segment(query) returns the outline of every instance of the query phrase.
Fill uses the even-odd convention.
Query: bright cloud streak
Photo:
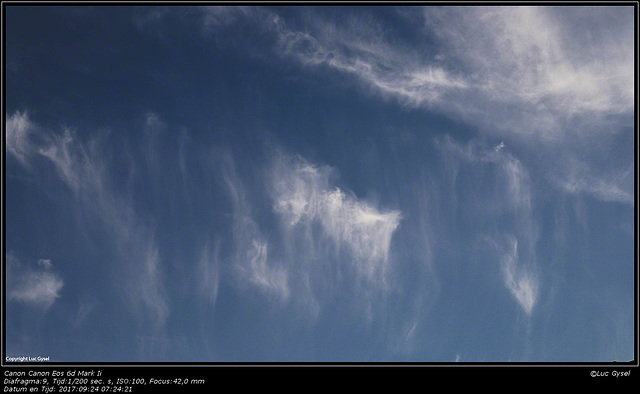
[[[504,142],[493,148],[476,141],[472,141],[466,145],[461,144],[449,137],[437,141],[437,145],[446,153],[476,167],[485,168],[495,167],[499,170],[496,175],[499,193],[495,196],[475,196],[478,203],[489,208],[487,213],[477,212],[481,215],[506,216],[511,226],[503,229],[490,229],[489,240],[499,257],[503,282],[528,316],[532,313],[538,296],[539,278],[532,273],[537,270],[535,249],[539,236],[539,226],[535,218],[535,210],[532,202],[534,198],[529,173],[522,163],[511,154]],[[525,247],[518,250],[518,241]],[[526,258],[521,258],[521,254]]]
[[[369,86],[384,94],[396,97],[402,102],[412,106],[429,106],[439,101],[442,96],[454,90],[463,89],[468,86],[464,80],[455,76],[436,64],[421,64],[412,53],[400,52],[391,45],[387,45],[376,31],[371,32],[371,27],[361,22],[349,23],[347,29],[337,25],[325,25],[319,26],[315,36],[309,33],[288,30],[282,21],[275,26],[279,41],[279,49],[285,54],[293,56],[305,65],[327,65],[340,71],[348,73],[364,81]]]
[[[9,298],[16,301],[28,303],[41,306],[45,309],[49,308],[59,296],[59,293],[63,286],[63,281],[55,274],[48,272],[32,272],[25,275],[19,279],[16,287],[9,292]]]
[[[17,112],[12,115],[7,117],[5,128],[5,137],[7,153],[9,153],[24,165],[28,165],[28,157],[31,153],[31,145],[30,136],[34,131],[35,125],[30,121],[27,112]]]
[[[395,98],[404,105],[434,110],[481,127],[484,134],[497,135],[542,152],[561,144],[568,159],[582,157],[590,147],[580,147],[588,135],[604,144],[613,137],[609,128],[593,128],[608,116],[629,115],[633,108],[633,41],[615,37],[632,37],[634,19],[614,7],[606,12],[612,31],[605,30],[593,7],[575,10],[582,18],[565,18],[574,14],[560,7],[424,7],[421,19],[400,13],[420,37],[428,41],[435,40],[435,47],[424,47],[425,52],[396,41],[374,18],[355,17],[346,12],[344,18],[315,20],[305,31],[293,29],[277,14],[263,8],[217,10],[206,15],[234,15],[224,20],[232,23],[247,22],[275,37],[276,52],[295,59],[307,67],[326,66],[354,77],[370,89],[382,95]],[[629,169],[614,169],[611,174],[599,174],[596,168],[582,168],[580,174],[557,159],[548,159],[550,181],[570,193],[586,193],[606,201],[630,202],[633,193],[628,184],[610,184],[606,177],[618,178]],[[605,34],[581,39],[575,32],[584,32],[583,37],[594,28]],[[595,56],[584,56],[585,48]]]
[[[628,113],[633,109],[633,41],[615,40],[614,34],[603,40],[586,41],[584,46],[573,46],[576,37],[567,34],[561,27],[563,9],[556,12],[544,7],[425,7],[422,34],[435,36],[440,52],[429,58],[393,41],[372,18],[356,18],[348,15],[339,20],[316,21],[308,31],[298,31],[288,27],[283,19],[268,11],[256,9],[235,16],[243,15],[277,37],[277,50],[309,66],[325,65],[356,77],[383,94],[393,96],[407,105],[437,109],[502,132],[525,134],[533,132],[551,138],[574,116]],[[633,20],[611,10],[611,18],[616,18],[616,29],[622,37],[629,37],[633,29]],[[577,19],[569,19],[575,29],[586,31],[593,27]],[[586,46],[591,52],[602,54],[599,61],[580,55]],[[594,19],[589,10],[584,9],[584,20]]]
[[[272,294],[284,301],[288,299],[290,292],[288,285],[287,271],[281,266],[272,266],[272,262],[268,260],[268,244],[263,238],[259,227],[252,217],[251,207],[249,199],[241,180],[237,174],[235,164],[230,153],[226,153],[222,159],[223,177],[233,208],[233,237],[235,252],[235,262],[242,276],[251,283],[268,294]]]
[[[7,291],[8,299],[14,301],[24,303],[41,308],[45,311],[50,308],[53,304],[60,296],[60,292],[64,286],[64,282],[60,276],[50,270],[51,264],[41,269],[35,270],[25,266],[12,255],[10,254],[6,256],[7,264]]]
[[[274,209],[289,227],[320,225],[323,235],[329,238],[337,250],[345,249],[349,254],[349,259],[359,278],[367,282],[384,288],[389,261],[389,251],[393,234],[400,222],[401,216],[399,211],[382,212],[365,202],[360,201],[331,185],[332,170],[328,167],[316,166],[299,157],[284,156],[277,158],[271,174],[271,192],[274,203]]]
[[[576,36],[568,35],[565,31],[587,31],[598,25],[593,8],[577,11],[584,14],[582,19],[563,19],[564,9],[543,7],[451,7],[437,8],[429,7],[424,10],[426,28],[439,38],[448,57],[470,69],[470,95],[464,103],[473,107],[469,113],[479,110],[488,115],[489,127],[508,127],[507,130],[526,132],[531,129],[545,136],[559,131],[558,126],[573,116],[594,113],[621,113],[631,111],[633,106],[633,41],[613,39],[613,35],[604,40],[587,40],[580,46],[574,46]],[[610,14],[615,20],[614,30],[619,32],[621,37],[632,37],[624,33],[633,29],[633,19],[611,8]],[[596,58],[582,55],[586,50],[601,55]],[[491,110],[483,104],[499,105]],[[515,106],[519,111],[512,112],[507,108]],[[535,118],[527,118],[526,114],[536,114]]]
[[[516,237],[510,236],[508,239],[508,248],[501,260],[501,266],[503,277],[505,284],[522,308],[525,313],[531,315],[538,297],[538,280],[535,275],[529,272],[524,268],[518,265],[518,243]]]
[[[38,135],[40,143],[33,142],[23,146],[23,150],[36,152],[48,159],[62,182],[67,185],[83,208],[97,216],[112,235],[115,243],[115,248],[121,260],[123,277],[121,281],[121,290],[136,313],[155,330],[163,326],[169,313],[169,308],[162,287],[162,278],[159,252],[154,239],[153,229],[138,221],[134,209],[124,197],[115,192],[110,186],[109,170],[105,155],[100,149],[97,139],[84,143],[77,138],[72,130],[66,128],[62,134],[43,131]],[[22,125],[32,124],[27,116],[15,114],[8,122],[17,122]],[[54,282],[51,277],[46,277],[48,285]],[[50,290],[56,286],[49,286]]]

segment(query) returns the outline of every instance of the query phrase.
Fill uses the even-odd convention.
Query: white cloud
[[[268,258],[268,244],[265,240],[258,225],[253,219],[251,205],[243,184],[237,173],[234,161],[230,153],[226,152],[222,158],[222,174],[232,205],[232,227],[234,247],[234,261],[239,272],[244,280],[254,285],[262,291],[272,295],[283,301],[289,298],[290,292],[286,267]]]
[[[47,269],[51,268],[52,266],[51,259],[41,259],[39,260],[38,261],[38,265]]]
[[[197,293],[205,302],[207,309],[214,309],[217,299],[220,281],[220,243],[218,240],[213,248],[209,242],[205,243],[202,249],[197,269],[195,272],[196,276],[194,279],[197,284]]]
[[[117,240],[119,246],[125,248],[122,257],[123,263],[128,265],[127,269],[129,278],[122,282],[128,302],[142,319],[154,331],[162,329],[170,313],[168,300],[164,290],[160,256],[152,231],[145,228],[127,229],[132,231],[131,238],[126,240],[121,238]]]
[[[318,218],[326,234],[338,244],[344,244],[352,252],[359,274],[368,280],[379,278],[383,280],[386,272],[391,238],[400,221],[400,215],[399,211],[381,212],[366,203],[358,201],[344,194],[340,189],[325,190],[323,194]]]
[[[401,216],[399,211],[380,211],[368,203],[360,200],[331,185],[333,170],[325,166],[316,166],[299,157],[280,154],[275,158],[270,177],[270,188],[274,210],[282,219],[287,233],[292,232],[303,235],[306,252],[313,253],[324,244],[323,239],[330,241],[331,248],[338,256],[342,255],[346,264],[345,268],[352,271],[356,278],[367,286],[377,290],[385,289],[387,285],[386,281],[389,268],[389,252],[393,234],[399,224]],[[331,264],[332,259],[326,254],[322,254],[328,260],[322,264]],[[308,256],[313,260],[319,257],[312,255]],[[315,230],[318,225],[320,232]]]
[[[162,131],[167,128],[167,124],[161,119],[159,115],[153,112],[149,112],[145,114],[144,119],[145,131],[149,133],[154,133]]]
[[[45,270],[39,269],[33,269],[24,265],[16,258],[11,254],[6,255],[7,285],[7,291],[8,299],[14,301],[23,303],[38,307],[44,310],[48,310],[60,296],[60,291],[65,284],[59,275],[51,271],[45,266]]]
[[[489,132],[528,134],[534,133],[545,138],[554,138],[566,124],[577,116],[589,117],[610,114],[631,113],[633,108],[633,15],[622,8],[603,9],[599,7],[569,8],[547,7],[432,7],[423,7],[423,27],[415,25],[415,15],[405,16],[407,27],[415,29],[413,42],[407,43],[394,36],[373,17],[345,13],[332,19],[318,16],[306,20],[305,30],[289,28],[283,19],[270,11],[255,9],[253,13],[262,16],[254,21],[266,33],[276,35],[278,51],[309,66],[323,65],[352,75],[377,92],[395,98],[405,105],[435,109],[483,126]],[[597,18],[606,15],[610,24],[604,25]],[[577,40],[582,34],[593,38]]]
[[[97,169],[90,160],[85,161],[85,159],[90,159],[82,144],[75,142],[74,132],[69,129],[65,129],[63,135],[53,134],[49,134],[45,145],[39,149],[39,153],[50,160],[62,181],[72,190],[76,193],[80,192],[81,187],[86,186],[93,188],[98,186],[94,183],[100,180],[99,174],[94,174]]]
[[[205,6],[200,8],[204,15],[204,21],[203,21],[205,28],[217,28],[227,26],[237,22],[239,18],[245,17],[252,12],[250,8],[239,6]]]
[[[69,130],[65,130],[64,136],[52,135],[49,146],[41,151],[54,165],[60,177],[75,193],[80,202],[91,212],[97,215],[112,235],[118,252],[126,279],[121,282],[123,291],[127,298],[129,304],[143,320],[150,324],[155,329],[163,326],[169,313],[169,308],[163,290],[159,251],[155,242],[154,229],[139,219],[129,199],[119,193],[111,186],[110,171],[103,152],[99,149],[98,140],[93,140],[86,144],[75,139]]]
[[[566,121],[577,115],[629,113],[633,107],[633,17],[622,8],[586,7],[582,8],[534,7],[426,7],[424,11],[426,29],[439,39],[443,50],[465,71],[466,79],[473,88],[456,98],[465,99],[464,103],[480,111],[488,122],[487,127],[507,127],[505,131],[527,133],[533,130],[544,136],[551,136]],[[597,19],[607,14],[613,18],[605,28]],[[592,38],[575,40],[583,34]],[[451,103],[443,103],[447,107],[453,109]]]
[[[66,128],[60,134],[43,130],[39,131],[37,143],[33,140],[21,151],[37,152],[52,165],[59,179],[70,188],[82,212],[96,216],[111,235],[119,261],[122,278],[117,278],[116,282],[125,297],[127,305],[131,307],[136,315],[155,329],[163,326],[169,313],[169,307],[163,290],[159,251],[156,245],[153,226],[140,220],[130,200],[113,186],[112,171],[99,136],[84,142],[77,138],[73,130]],[[34,124],[24,115],[15,114],[15,123],[21,125]],[[49,293],[56,289],[56,283],[50,275],[41,277],[49,284]],[[41,263],[46,266],[44,259]]]
[[[514,146],[525,146],[543,161],[550,182],[570,193],[587,193],[604,201],[630,202],[633,187],[611,183],[608,179],[620,177],[627,170],[618,168],[606,174],[597,173],[598,165],[588,166],[585,173],[576,178],[573,170],[566,170],[564,160],[588,156],[589,147],[580,146],[587,140],[590,146],[604,145],[620,127],[614,122],[624,122],[631,127],[634,101],[633,13],[626,7],[422,7],[422,15],[392,8],[414,33],[411,43],[401,39],[371,13],[345,13],[331,17],[317,13],[304,19],[304,28],[288,23],[275,12],[257,7],[241,9],[219,9],[212,14],[234,14],[229,20],[251,23],[265,35],[275,37],[275,51],[308,67],[323,66],[350,75],[377,94],[397,99],[403,105],[434,110],[478,127],[483,134],[498,136]],[[564,154],[547,158],[546,153],[560,145]]]
[[[574,157],[567,157],[564,162],[551,177],[551,180],[559,187],[566,192],[573,194],[586,194],[605,202],[618,202],[632,205],[635,203],[634,192],[634,170],[631,162],[625,166],[621,166],[618,168],[613,168],[609,165],[604,165],[596,166],[597,161],[588,162]],[[612,159],[610,163],[614,162]]]
[[[633,204],[633,176],[628,176],[633,154],[626,152],[612,160],[599,151],[622,139],[632,144],[634,89],[634,33],[632,8],[616,7],[428,7],[424,9],[425,29],[447,55],[449,66],[459,69],[470,89],[458,91],[439,103],[438,108],[447,114],[480,127],[482,133],[503,138],[531,154],[539,163],[548,181],[565,192],[573,194],[588,194],[602,201]]]
[[[293,18],[289,24],[273,10],[257,7],[234,7],[203,9],[203,24],[219,29],[223,26],[252,26],[268,39],[259,43],[287,58],[295,59],[302,65],[320,70],[319,66],[350,75],[375,94],[394,99],[405,106],[433,110],[473,125],[483,134],[501,138],[511,146],[527,149],[543,163],[548,182],[569,193],[586,193],[600,200],[632,203],[633,185],[628,182],[611,182],[624,176],[628,168],[615,168],[603,174],[593,162],[579,170],[567,168],[566,161],[590,156],[592,147],[605,146],[624,127],[632,130],[634,97],[634,28],[632,7],[441,7],[427,6],[410,13],[404,8],[389,8],[413,32],[411,41],[404,40],[372,13],[366,11],[329,16],[311,9],[300,10],[302,22]],[[627,141],[632,142],[632,133],[625,131]],[[559,148],[562,155],[550,155]]]
[[[25,274],[19,279],[15,287],[9,293],[9,298],[17,301],[41,306],[45,309],[48,309],[60,295],[59,293],[63,286],[63,281],[55,274],[48,272],[31,272]]]
[[[94,311],[98,305],[97,299],[93,296],[84,295],[79,297],[77,312],[76,313],[72,320],[73,327],[77,329],[82,327],[87,321]]]
[[[14,157],[24,165],[28,165],[28,161],[29,157],[32,153],[32,143],[30,139],[35,130],[35,126],[30,120],[27,112],[17,112],[10,116],[6,116],[5,131],[6,151]]]
[[[400,50],[393,45],[384,41],[385,37],[376,29],[366,25],[369,21],[358,21],[351,18],[344,25],[315,23],[313,33],[293,31],[286,28],[283,21],[277,25],[278,43],[278,50],[287,55],[295,57],[302,63],[308,65],[326,65],[340,71],[353,75],[378,92],[399,99],[402,103],[412,106],[430,106],[450,91],[468,88],[467,83],[437,64],[423,64],[415,54]]]
[[[472,139],[466,146],[448,137],[436,139],[436,145],[453,160],[461,160],[479,171],[495,168],[495,180],[491,178],[485,179],[487,183],[495,185],[495,193],[486,194],[481,190],[472,189],[465,192],[471,194],[479,209],[487,209],[487,212],[474,212],[482,218],[502,216],[500,227],[487,227],[480,230],[492,234],[484,238],[493,246],[500,262],[500,270],[504,284],[527,315],[532,313],[538,297],[540,282],[537,274],[536,249],[540,231],[535,216],[534,194],[529,173],[521,161],[514,156],[503,143],[499,143],[500,150]]]
[[[470,141],[466,145],[459,143],[448,135],[444,137],[435,139],[436,146],[444,152],[453,155],[452,158],[460,159],[468,163],[475,163],[494,166],[498,169],[501,176],[502,194],[506,198],[506,202],[512,210],[521,210],[524,214],[529,214],[532,208],[532,195],[531,181],[529,173],[525,168],[522,162],[513,155],[510,150],[506,149],[504,142],[502,142],[494,148],[490,148],[487,144],[474,139]]]
[[[252,283],[265,290],[271,292],[278,294],[285,300],[289,297],[289,293],[287,273],[285,269],[281,267],[271,267],[267,264],[268,250],[268,246],[266,242],[262,242],[254,239],[251,246],[246,252],[246,257],[250,264],[250,274],[249,279]]]
[[[504,282],[506,286],[522,308],[526,314],[531,315],[538,297],[538,289],[539,285],[537,277],[534,272],[518,263],[519,256],[518,253],[518,243],[516,237],[510,236],[507,241],[508,245],[507,250],[504,254],[501,260],[501,266]]]

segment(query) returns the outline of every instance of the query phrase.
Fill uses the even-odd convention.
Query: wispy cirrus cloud
[[[634,191],[635,172],[632,162],[626,160],[626,151],[618,157],[606,161],[600,158],[594,159],[595,155],[589,160],[573,156],[567,156],[564,162],[558,165],[555,172],[550,175],[551,182],[567,193],[575,195],[586,195],[591,196],[601,201],[622,203],[631,205],[635,204]]]
[[[235,163],[229,151],[221,157],[222,175],[232,207],[232,227],[234,250],[233,260],[242,277],[247,281],[268,294],[273,295],[284,302],[289,298],[290,292],[288,281],[288,276],[286,268],[269,258],[269,245],[262,234],[259,226],[253,218],[250,201],[242,181],[237,172]]]
[[[6,263],[7,275],[6,279],[7,289],[7,295],[9,300],[22,303],[40,308],[45,311],[49,309],[60,296],[64,283],[61,277],[51,269],[52,265],[49,259],[47,265],[37,265],[41,268],[32,268],[23,264],[12,254],[6,254]]]
[[[539,280],[535,272],[532,272],[529,267],[519,264],[518,244],[517,239],[511,235],[507,237],[506,248],[500,262],[504,283],[526,314],[530,315],[532,312],[538,297]]]
[[[600,171],[601,163],[583,160],[599,147],[621,138],[629,140],[633,137],[626,130],[631,130],[634,98],[633,14],[623,7],[450,7],[427,6],[410,13],[403,9],[389,8],[391,15],[400,19],[418,40],[409,44],[400,34],[384,25],[374,12],[350,12],[348,8],[339,16],[325,14],[316,10],[299,10],[305,23],[285,20],[277,10],[257,7],[205,9],[204,20],[224,20],[227,27],[236,24],[251,26],[270,39],[266,47],[287,59],[295,59],[302,67],[336,71],[352,77],[373,93],[396,100],[404,106],[435,111],[476,126],[481,134],[496,137],[529,150],[547,167],[546,175],[550,183],[571,194],[585,193],[601,200],[631,203],[633,191],[628,180],[629,167],[622,165],[613,166],[606,172]]]
[[[269,174],[269,190],[273,203],[273,208],[282,222],[287,260],[310,282],[305,293],[317,303],[331,298],[336,291],[345,285],[344,280],[363,290],[367,313],[371,313],[371,300],[389,291],[390,253],[392,236],[400,223],[401,215],[397,210],[382,211],[367,202],[362,201],[334,186],[335,170],[330,167],[313,164],[301,157],[280,152],[275,155]]]
[[[155,330],[163,326],[169,314],[169,307],[163,290],[159,251],[156,244],[153,226],[139,219],[130,199],[113,186],[112,164],[106,158],[107,154],[102,150],[100,137],[93,137],[85,142],[80,140],[72,129],[65,128],[61,134],[41,129],[38,136],[22,149],[23,151],[46,158],[62,183],[68,187],[83,211],[96,216],[111,236],[115,253],[118,258],[119,268],[115,268],[117,284],[133,312],[141,318],[142,323]],[[30,125],[35,124],[24,114],[15,114],[6,122],[22,125]],[[49,275],[47,283],[53,283]],[[25,168],[30,168],[27,160]]]
[[[195,276],[194,280],[197,284],[197,292],[199,296],[204,302],[207,311],[213,310],[217,301],[219,287],[221,279],[220,264],[220,243],[219,240],[212,246],[210,241],[203,245],[197,268],[195,271]]]
[[[425,7],[424,12],[424,29],[438,39],[439,46],[448,63],[462,72],[472,88],[453,98],[464,105],[456,109],[453,103],[443,102],[443,109],[467,116],[475,122],[503,132],[525,134],[533,133],[539,137],[551,138],[567,132],[568,122],[575,122],[577,115],[591,120],[592,116],[631,113],[633,105],[633,18],[623,7],[604,10],[594,7]]]
[[[387,29],[373,16],[366,17],[345,12],[341,18],[311,17],[304,30],[288,26],[283,18],[270,11],[259,9],[260,18],[261,28],[277,36],[277,52],[296,59],[306,66],[325,66],[352,75],[379,93],[396,98],[403,104],[437,110],[483,126],[487,132],[534,134],[547,138],[553,138],[578,116],[591,120],[593,116],[630,113],[633,107],[633,17],[622,8],[613,8],[605,11],[605,21],[601,21],[601,10],[584,8],[532,7],[423,7],[421,18],[398,11],[416,35],[424,39],[424,46],[408,45]]]
[[[375,19],[350,15],[347,11],[344,18],[336,22],[313,19],[315,21],[304,31],[290,30],[281,19],[274,24],[278,39],[277,50],[283,54],[295,58],[303,64],[309,66],[318,66],[323,65],[355,77],[361,81],[370,89],[386,96],[395,98],[405,105],[416,107],[431,107],[453,91],[463,91],[469,87],[464,78],[451,72],[436,62],[425,62],[421,54],[410,50],[385,32]]]
[[[436,144],[443,154],[448,155],[453,160],[458,160],[456,166],[460,167],[464,163],[481,173],[492,174],[486,180],[495,187],[489,194],[479,193],[479,190],[465,188],[464,193],[474,194],[473,200],[478,209],[473,213],[482,219],[482,226],[476,230],[483,234],[481,238],[491,246],[493,256],[498,260],[503,283],[526,314],[531,315],[539,295],[540,283],[539,269],[536,260],[536,251],[539,235],[539,225],[535,218],[534,195],[528,170],[510,151],[504,141],[493,147],[481,141],[472,140],[465,144],[460,143],[447,136],[436,140]],[[501,217],[501,227],[492,225],[488,218]]]
[[[16,112],[10,116],[6,116],[5,133],[6,151],[21,163],[22,165],[27,166],[29,157],[32,153],[32,143],[30,139],[35,130],[36,125],[32,122],[30,120],[27,112]]]

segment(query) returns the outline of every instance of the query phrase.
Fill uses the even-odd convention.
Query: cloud
[[[21,302],[37,305],[47,310],[59,296],[59,293],[63,286],[63,281],[55,274],[47,272],[30,272],[19,278],[15,288],[9,292],[9,298]]]
[[[144,115],[144,124],[145,132],[150,133],[154,133],[161,132],[167,129],[167,124],[161,119],[159,115],[153,112],[149,112]]]
[[[34,269],[24,265],[16,258],[11,254],[6,255],[7,283],[7,294],[9,300],[34,306],[40,308],[45,311],[50,308],[53,304],[60,296],[60,292],[64,286],[64,282],[58,274],[50,271],[50,259],[49,266],[44,269]]]
[[[504,254],[501,260],[501,266],[504,282],[506,286],[522,308],[526,314],[531,315],[538,297],[538,291],[539,283],[536,275],[525,267],[518,265],[518,243],[516,237],[510,236],[506,240],[508,249]]]
[[[101,170],[97,167],[97,163],[92,161],[93,158],[83,145],[75,140],[75,133],[69,129],[65,129],[62,135],[52,133],[45,136],[46,140],[45,144],[39,148],[38,153],[50,160],[59,176],[62,181],[76,194],[88,190],[99,189],[103,187],[99,184],[101,177],[97,172]]]
[[[230,151],[222,154],[222,175],[232,206],[232,228],[234,248],[234,260],[239,272],[244,279],[262,291],[274,296],[283,301],[287,300],[290,294],[287,271],[284,266],[268,258],[268,244],[261,232],[259,226],[253,218],[251,205],[243,183],[237,173],[236,166]]]
[[[210,242],[206,242],[202,249],[196,272],[195,282],[198,284],[197,289],[198,296],[205,302],[208,310],[212,310],[216,304],[219,289],[220,279],[220,243],[218,240],[212,248]]]
[[[203,13],[204,17],[203,23],[205,28],[210,29],[224,27],[236,23],[238,19],[246,17],[251,12],[251,8],[240,6],[205,6],[200,8]]]
[[[477,121],[481,119],[474,112],[484,117],[487,127],[496,127],[510,132],[527,133],[534,132],[543,137],[551,137],[576,116],[581,115],[631,113],[633,106],[633,17],[622,7],[604,9],[600,7],[565,8],[557,7],[425,7],[423,11],[426,31],[437,38],[442,50],[456,67],[463,70],[471,89],[456,98],[464,103],[465,111]],[[453,109],[452,103],[443,103],[446,108]],[[605,15],[608,22],[599,21]]]
[[[467,163],[475,163],[487,166],[493,166],[498,170],[501,177],[501,185],[503,194],[509,207],[513,210],[524,210],[526,214],[530,213],[532,193],[530,176],[523,163],[513,155],[503,142],[492,149],[484,140],[474,139],[470,140],[466,145],[458,142],[448,135],[434,139],[435,145],[443,152],[454,155],[452,156]]]
[[[39,260],[38,261],[38,265],[45,268],[46,269],[48,269],[52,267],[52,264],[50,259],[41,259]]]
[[[580,162],[594,147],[606,145],[621,132],[630,144],[633,133],[622,131],[625,127],[631,131],[634,99],[633,14],[627,7],[439,7],[427,6],[410,13],[400,8],[390,8],[393,17],[399,19],[412,34],[410,42],[372,12],[347,12],[331,16],[316,9],[299,10],[300,18],[285,19],[272,10],[258,7],[205,9],[204,20],[225,21],[225,26],[235,25],[252,26],[264,36],[271,37],[268,48],[287,59],[294,59],[301,66],[318,70],[333,70],[350,76],[376,94],[393,99],[406,106],[434,111],[475,126],[481,134],[502,139],[512,146],[527,149],[543,163],[549,182],[568,193],[587,193],[600,200],[631,203],[634,188],[625,176],[629,168],[622,166],[602,174],[599,163],[588,162],[576,169],[568,167],[567,162]],[[559,148],[563,155],[554,154]]]
[[[549,7],[423,7],[422,21],[399,10],[396,14],[404,18],[408,29],[413,29],[414,41],[408,42],[401,39],[374,17],[364,12],[356,16],[347,11],[340,17],[328,18],[319,13],[307,19],[304,29],[290,28],[280,16],[267,10],[255,9],[253,13],[262,15],[257,27],[276,36],[276,51],[297,60],[303,65],[316,67],[321,65],[353,76],[378,93],[395,98],[405,105],[436,110],[483,126],[486,132],[533,134],[546,138],[553,138],[579,115],[583,117],[587,126],[593,116],[632,113],[634,99],[633,82],[633,16],[622,7],[605,10],[597,7],[569,8]],[[598,19],[603,16],[612,24],[604,26]]]
[[[30,120],[27,112],[17,112],[10,116],[6,116],[5,130],[6,152],[13,156],[16,159],[24,166],[28,165],[28,161],[29,157],[32,153],[32,143],[30,139],[32,134],[35,132],[35,126]]]
[[[323,65],[351,75],[364,82],[366,86],[384,95],[396,98],[404,104],[415,107],[424,106],[429,107],[451,91],[462,90],[468,87],[467,82],[435,63],[423,63],[419,55],[389,40],[373,20],[347,16],[340,24],[329,22],[312,24],[310,31],[295,31],[287,29],[283,21],[278,25],[276,30],[278,37],[277,50],[284,54],[295,58],[303,64],[309,66]]]
[[[381,211],[368,202],[362,201],[333,185],[335,171],[332,167],[315,165],[301,157],[280,152],[274,155],[273,163],[269,170],[268,185],[274,211],[278,216],[283,226],[283,237],[287,254],[286,261],[296,268],[297,273],[307,279],[308,285],[302,290],[309,303],[319,307],[322,301],[330,299],[348,283],[352,283],[353,289],[360,289],[359,294],[353,299],[370,318],[373,300],[385,294],[389,289],[391,239],[401,220],[401,213],[396,210]]]
[[[286,270],[281,267],[271,267],[267,265],[268,249],[268,244],[254,239],[250,247],[246,252],[246,257],[250,264],[250,274],[249,278],[250,282],[267,291],[278,294],[284,299],[289,298],[289,292],[287,274]]]
[[[614,144],[631,144],[633,140],[632,121],[634,99],[633,16],[625,7],[425,7],[424,12],[424,29],[428,37],[435,37],[440,51],[446,53],[448,67],[458,70],[470,88],[457,91],[438,103],[438,109],[456,119],[462,119],[477,126],[484,135],[499,136],[529,154],[538,161],[548,182],[566,193],[587,194],[601,201],[633,204],[633,187],[632,152],[628,151],[616,158],[608,158],[604,152]]]
[[[358,273],[368,280],[372,280],[377,277],[384,278],[391,240],[393,233],[399,225],[400,215],[399,211],[381,212],[365,203],[356,200],[347,196],[339,189],[324,192],[322,199],[318,219],[327,235],[337,244],[347,245],[358,265]]]
[[[114,186],[112,163],[107,161],[107,153],[104,149],[103,136],[93,136],[86,142],[80,140],[72,129],[66,127],[61,134],[46,130],[39,130],[37,141],[33,139],[23,150],[35,153],[47,159],[61,182],[67,185],[76,200],[79,209],[97,219],[110,234],[120,267],[116,269],[118,278],[116,282],[136,316],[151,327],[156,329],[163,326],[169,313],[169,307],[163,290],[159,251],[156,245],[153,225],[145,222],[138,217],[130,198]],[[16,123],[22,125],[34,125],[24,114],[15,114],[11,119]],[[46,283],[56,285],[51,275],[45,275]],[[24,167],[29,169],[28,161]],[[133,168],[133,163],[123,163],[128,164]],[[53,290],[57,287],[53,286],[49,290]]]
[[[480,188],[464,189],[465,197],[471,196],[477,210],[472,213],[482,219],[482,226],[475,231],[482,234],[481,238],[491,245],[499,261],[501,276],[504,284],[527,315],[531,315],[538,297],[540,282],[537,273],[539,269],[536,260],[536,251],[539,235],[539,226],[536,220],[536,208],[534,202],[534,193],[529,172],[522,162],[516,158],[503,142],[498,145],[499,149],[479,140],[472,140],[465,144],[459,143],[450,137],[435,138],[436,145],[443,154],[467,164],[470,171],[493,174],[491,178],[485,178],[484,182],[494,186],[490,193]],[[486,220],[499,218],[499,226],[493,221]]]
[[[98,305],[97,299],[93,296],[82,295],[79,299],[77,310],[71,321],[72,324],[75,329],[78,329],[84,326],[89,318],[96,309]]]
[[[570,194],[585,194],[606,202],[617,202],[631,205],[635,204],[634,191],[634,185],[635,173],[631,159],[625,166],[618,157],[605,164],[599,165],[599,161],[592,158],[588,161],[574,157],[568,156],[565,161],[551,176],[551,181],[562,190]],[[625,159],[625,151],[620,156]]]

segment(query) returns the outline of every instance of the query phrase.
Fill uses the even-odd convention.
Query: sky
[[[52,362],[384,362],[593,362],[628,361],[634,359],[635,271],[634,6],[352,6],[103,6],[5,5],[4,325],[6,357],[45,356]]]

